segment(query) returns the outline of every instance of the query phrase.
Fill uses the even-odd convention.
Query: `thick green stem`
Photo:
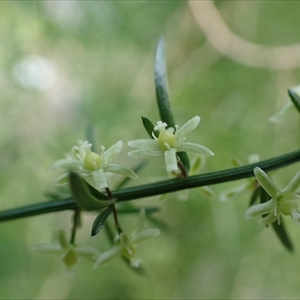
[[[300,150],[299,150],[267,160],[252,164],[236,168],[229,169],[221,171],[187,177],[185,178],[179,178],[133,187],[113,191],[113,196],[119,200],[117,202],[133,200],[145,197],[153,196],[202,186],[212,185],[237,180],[254,176],[253,171],[254,167],[258,166],[266,172],[284,167],[300,161]],[[77,208],[76,202],[70,198],[67,199],[55,200],[44,203],[25,206],[0,212],[0,222],[54,212],[57,212],[67,210],[73,210]]]

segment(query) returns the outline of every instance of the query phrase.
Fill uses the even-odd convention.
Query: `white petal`
[[[133,238],[139,234],[142,230],[142,229],[144,226],[146,221],[145,210],[146,209],[142,208],[139,214],[134,228],[131,234],[131,235]]]
[[[207,156],[213,156],[214,154],[211,150],[201,145],[193,143],[184,143],[177,147],[177,150],[178,152],[185,151],[193,152],[201,154]]]
[[[159,229],[155,228],[149,228],[151,229],[147,229],[141,232],[136,236],[132,239],[132,242],[136,242],[136,243],[144,241],[155,237],[159,235],[160,235],[161,231]]]
[[[34,245],[30,247],[31,250],[43,253],[50,254],[57,254],[62,252],[63,251],[61,247],[58,245],[42,243],[43,244],[40,244]]]
[[[64,185],[69,183],[69,173],[64,173],[55,180],[55,185],[60,186],[60,185]]]
[[[119,141],[113,145],[108,149],[104,152],[104,154],[105,160],[109,161],[110,159],[118,154],[119,154],[122,149],[123,145],[123,143],[121,140]]]
[[[54,169],[59,169],[71,171],[78,170],[78,167],[81,166],[82,166],[82,162],[78,160],[64,159],[62,159],[57,161],[48,168],[49,171],[56,170]]]
[[[287,194],[291,193],[291,194],[296,192],[300,187],[300,172],[297,172],[297,173],[287,186],[282,192],[283,193],[289,193]]]
[[[97,260],[94,265],[94,268],[100,267],[99,266],[104,264],[115,257],[120,254],[122,248],[120,247],[122,246],[117,246],[119,247],[114,247],[109,250],[108,251],[101,254]]]
[[[291,216],[293,220],[295,223],[299,223],[300,221],[300,214],[295,208],[291,210]]]
[[[246,220],[253,217],[260,216],[264,214],[272,212],[275,208],[275,201],[272,199],[268,201],[267,202],[255,205],[250,207],[245,213]]]
[[[137,174],[133,171],[124,167],[114,164],[108,164],[104,169],[105,172],[110,172],[126,176],[134,179],[138,178]]]
[[[93,258],[91,259],[98,257],[100,254],[100,252],[96,249],[92,247],[88,247],[89,246],[85,247],[74,247],[73,251],[80,255],[89,258]]]
[[[107,179],[103,169],[98,169],[96,170],[95,170],[91,173],[95,182],[95,185],[98,190],[100,190],[104,188],[108,187]]]
[[[276,199],[277,198],[280,191],[276,186],[272,180],[263,170],[258,167],[255,167],[254,169],[254,173],[256,178],[258,182],[263,188],[271,197],[272,198]]]
[[[278,216],[276,216],[272,211],[270,214],[265,217],[260,219],[259,223],[266,226],[271,224],[277,220],[279,220]]]
[[[197,127],[200,121],[200,117],[199,116],[195,116],[184,124],[183,126],[179,128],[177,134],[176,132],[177,141],[179,144],[184,141],[185,137],[193,130]]]
[[[179,170],[177,163],[176,150],[177,149],[171,148],[164,152],[165,162],[167,171],[170,172]]]
[[[129,156],[137,158],[147,158],[163,156],[164,151],[163,153],[160,149],[160,151],[154,151],[138,150],[133,150],[128,153]]]
[[[152,151],[159,151],[160,149],[158,144],[156,140],[152,139],[140,139],[136,140],[130,141],[128,143],[128,146],[136,148],[143,150]]]
[[[248,187],[250,183],[246,182],[236,187],[228,189],[222,192],[220,196],[220,200],[222,201],[226,201],[234,198],[243,194],[244,193],[249,191]]]
[[[207,186],[204,186],[196,188],[196,190],[206,197],[211,198],[216,196],[215,192],[209,187]]]

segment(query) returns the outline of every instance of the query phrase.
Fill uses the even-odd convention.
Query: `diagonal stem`
[[[258,166],[266,172],[282,168],[300,161],[300,149],[277,157],[256,163],[236,168],[229,169],[221,171],[204,174],[191,176],[184,178],[177,178],[169,180],[117,190],[113,192],[114,197],[118,199],[118,202],[131,200],[173,192],[185,189],[217,184],[246,178],[254,176],[253,169]],[[43,203],[34,204],[18,208],[8,210],[0,212],[0,222],[54,212],[57,212],[67,210],[73,210],[77,208],[77,205],[72,198],[67,198],[65,199],[55,200]]]

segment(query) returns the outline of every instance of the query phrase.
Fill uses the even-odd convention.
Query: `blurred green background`
[[[45,192],[54,190],[53,182],[57,174],[47,172],[48,166],[70,149],[78,139],[83,139],[87,123],[95,126],[99,143],[109,146],[121,138],[124,142],[147,136],[141,124],[140,115],[146,116],[155,122],[159,117],[155,102],[153,71],[155,45],[160,35],[164,35],[166,41],[170,91],[176,123],[181,125],[196,114],[202,117],[200,125],[190,136],[188,140],[201,143],[214,151],[215,157],[209,158],[202,172],[211,172],[231,167],[231,157],[237,157],[246,163],[248,154],[258,153],[263,160],[299,148],[299,118],[295,110],[279,123],[270,123],[268,119],[288,101],[287,89],[300,83],[299,67],[287,69],[257,68],[245,65],[220,54],[210,43],[194,17],[198,12],[185,1],[7,1],[0,3],[0,155],[0,210],[46,201]],[[58,258],[30,252],[30,245],[51,241],[52,232],[60,228],[70,230],[71,212],[65,212],[0,223],[0,299],[239,299],[297,299],[300,294],[299,278],[300,260],[299,227],[288,218],[286,224],[295,245],[295,253],[288,253],[279,242],[271,229],[265,229],[254,220],[244,220],[244,213],[248,205],[249,195],[221,203],[218,196],[224,189],[240,185],[236,182],[212,187],[217,196],[209,200],[191,189],[189,201],[179,202],[175,195],[159,204],[156,198],[136,201],[136,206],[150,202],[162,206],[157,218],[167,224],[160,237],[145,243],[138,253],[148,273],[140,278],[117,258],[104,267],[94,270],[88,261],[80,260],[71,273],[66,271]],[[216,1],[215,7],[232,32],[251,42],[272,47],[299,43],[299,21],[300,1]],[[77,240],[80,245],[91,245],[104,252],[109,248],[104,235],[89,238],[93,215],[87,213],[84,217],[84,226],[79,232]],[[131,184],[139,184],[165,178],[162,160],[157,159],[141,172],[141,178]],[[271,174],[281,187],[285,186],[298,170],[299,163]],[[129,148],[125,145],[123,153],[116,161],[132,168],[138,161],[127,157],[126,152]],[[129,230],[133,220],[123,217],[121,221]]]

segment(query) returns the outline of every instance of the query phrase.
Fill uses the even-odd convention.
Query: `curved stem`
[[[169,180],[133,187],[113,191],[113,196],[119,200],[117,202],[133,200],[145,197],[153,196],[201,186],[212,185],[237,180],[254,176],[253,171],[254,167],[258,166],[266,172],[284,167],[300,161],[300,150],[298,150],[293,152],[260,162],[236,168],[229,169],[221,171],[198,175],[191,176],[184,178],[177,178]],[[57,212],[67,210],[73,210],[77,208],[76,202],[71,197],[66,199],[55,200],[44,203],[25,206],[0,212],[0,222],[54,212]]]

